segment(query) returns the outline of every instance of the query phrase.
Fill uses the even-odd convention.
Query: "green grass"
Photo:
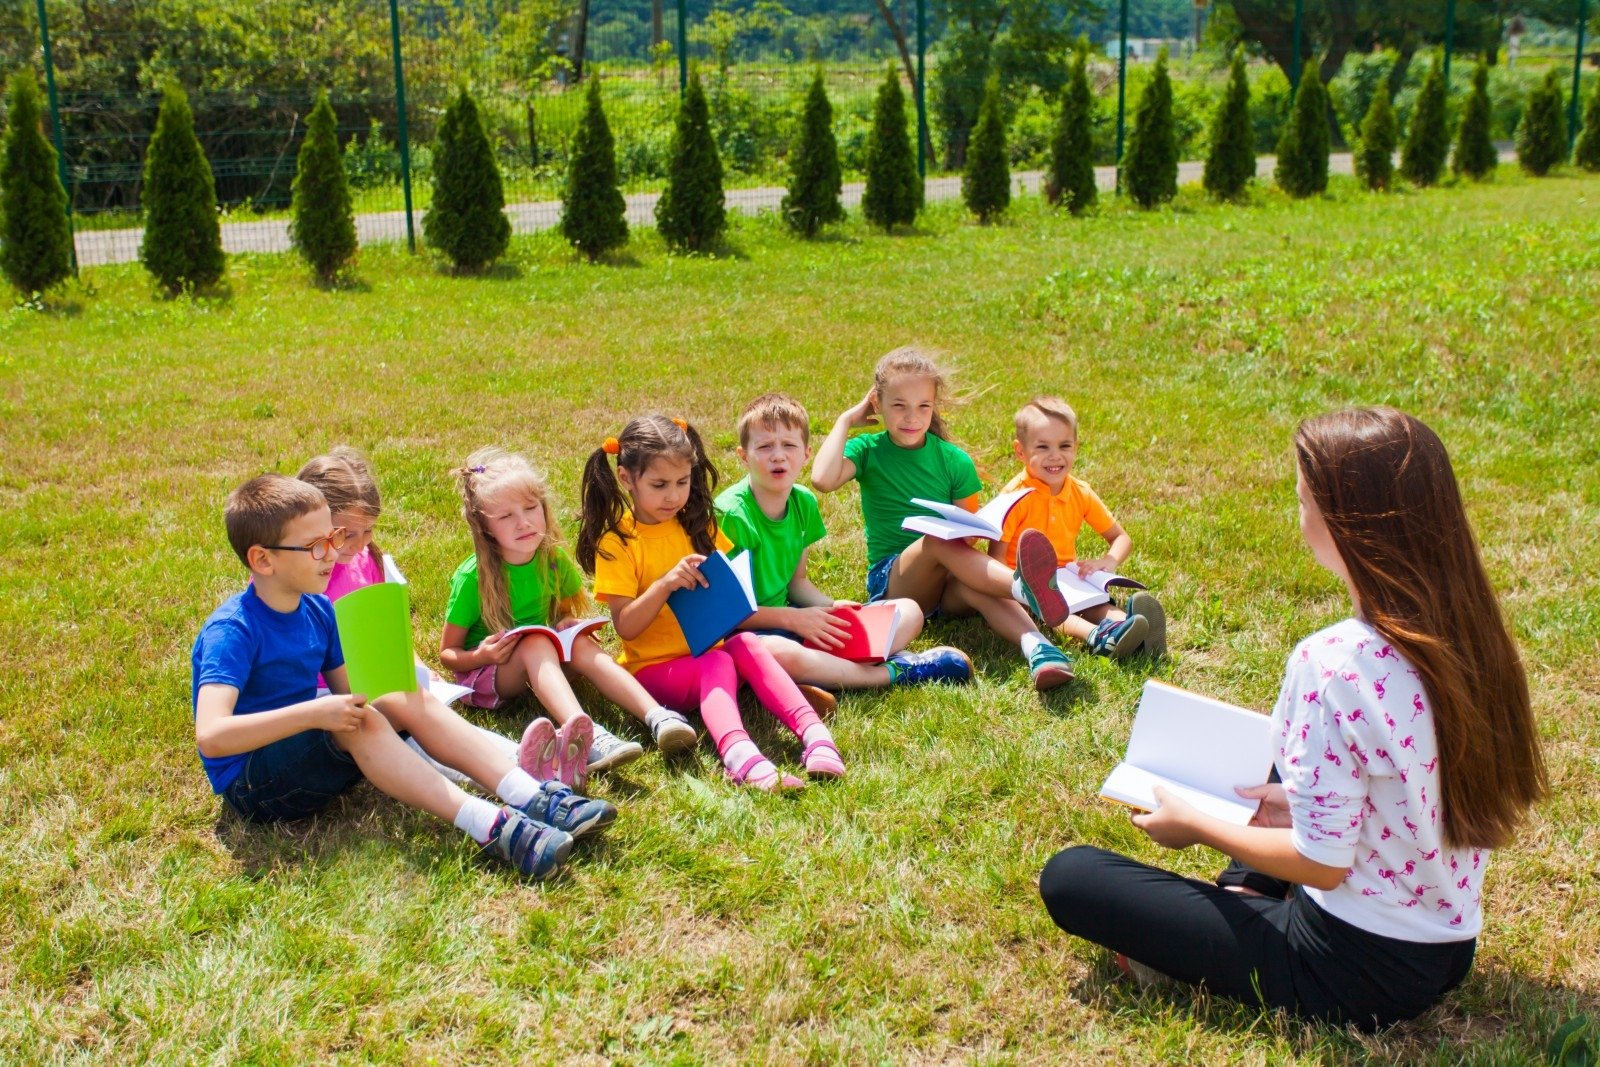
[[[390,247],[366,253],[356,288],[317,290],[291,257],[234,258],[224,296],[161,302],[136,266],[99,269],[45,308],[0,313],[0,783],[0,1059],[52,1060],[814,1062],[1517,1062],[1532,1058],[1565,1018],[1600,1011],[1600,817],[1593,738],[1600,723],[1600,367],[1600,180],[1568,177],[1529,184],[1504,169],[1497,184],[1369,199],[1338,178],[1328,200],[1214,208],[1186,193],[1175,210],[1069,220],[1025,199],[1003,227],[979,228],[940,206],[916,235],[885,239],[853,223],[829,241],[792,242],[770,218],[736,221],[727,256],[670,259],[647,232],[611,267],[583,267],[552,237],[517,239],[513,260],[489,279],[453,278]],[[980,672],[974,687],[848,695],[835,721],[850,777],[779,800],[728,786],[708,751],[668,767],[655,752],[597,789],[621,805],[622,820],[553,884],[531,887],[476,863],[456,832],[359,788],[310,826],[246,829],[210,794],[192,748],[188,654],[199,622],[243,581],[220,528],[222,497],[242,479],[346,441],[370,453],[386,498],[379,534],[412,579],[419,647],[435,647],[452,566],[470,550],[446,471],[485,442],[523,449],[548,471],[570,536],[582,458],[630,414],[656,409],[696,421],[731,477],[734,417],[754,393],[781,387],[808,403],[818,435],[864,391],[876,356],[911,340],[949,352],[964,399],[950,418],[992,489],[1010,475],[1009,413],[1036,390],[1064,393],[1084,420],[1081,469],[1134,535],[1133,572],[1159,590],[1173,618],[1173,655],[1155,674],[1265,710],[1294,641],[1347,611],[1337,584],[1311,561],[1297,535],[1289,436],[1298,418],[1348,403],[1393,402],[1427,419],[1450,445],[1478,535],[1527,660],[1555,794],[1490,870],[1477,966],[1464,988],[1420,1021],[1372,1038],[1300,1024],[1190,993],[1141,993],[1117,981],[1105,953],[1057,932],[1036,899],[1037,870],[1063,844],[1094,841],[1203,877],[1222,862],[1210,852],[1161,853],[1094,792],[1120,752],[1148,664],[1082,660],[1079,681],[1040,700],[1017,657],[971,622],[937,623],[924,638],[971,649]],[[824,589],[858,595],[865,561],[853,489],[823,499],[832,534],[815,562]],[[755,711],[756,738],[791,769],[799,748]],[[527,708],[481,720],[517,732]]]

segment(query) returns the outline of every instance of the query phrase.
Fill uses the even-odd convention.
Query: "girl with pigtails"
[[[782,772],[758,749],[745,730],[736,702],[739,685],[748,683],[763,706],[803,741],[803,766],[811,777],[838,778],[846,771],[832,736],[802,693],[753,632],[739,632],[700,656],[693,657],[666,599],[675,590],[707,585],[698,567],[712,552],[733,547],[717,526],[713,503],[717,475],[695,430],[684,421],[653,414],[630,420],[619,437],[609,438],[588,457],[582,480],[583,513],[576,551],[579,564],[594,577],[594,595],[607,603],[624,651],[618,660],[662,706],[685,712],[698,708],[731,780],[770,792],[802,787],[802,780]]]

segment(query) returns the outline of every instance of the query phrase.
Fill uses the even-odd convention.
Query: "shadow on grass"
[[[313,278],[312,284],[318,291],[330,293],[353,293],[366,294],[372,291],[372,284],[364,278],[354,274],[340,274],[331,279]]]
[[[436,271],[440,276],[469,280],[507,282],[520,280],[524,275],[523,267],[518,262],[501,260],[484,268],[476,270],[456,267],[446,260],[439,260],[436,265]]]

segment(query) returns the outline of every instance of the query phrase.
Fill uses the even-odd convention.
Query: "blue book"
[[[756,611],[749,551],[731,558],[719,551],[705,559],[699,568],[709,585],[676,590],[669,594],[667,601],[686,639],[691,655],[700,656],[732,633]]]

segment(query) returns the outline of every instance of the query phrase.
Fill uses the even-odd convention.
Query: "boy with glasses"
[[[230,493],[224,515],[230,544],[250,572],[251,584],[208,617],[193,648],[193,699],[197,748],[211,785],[243,819],[258,822],[293,820],[313,816],[362,777],[386,794],[456,825],[494,857],[537,879],[550,876],[563,864],[574,839],[605,827],[617,814],[611,804],[578,796],[559,782],[537,782],[457,715],[427,693],[393,693],[370,702],[364,694],[351,694],[331,604],[323,594],[346,532],[332,526],[329,508],[316,487],[282,475],[264,474]],[[504,802],[503,806],[462,792],[401,740],[400,730],[410,733],[432,757],[464,774]],[[322,674],[331,693],[317,697],[317,674]]]

